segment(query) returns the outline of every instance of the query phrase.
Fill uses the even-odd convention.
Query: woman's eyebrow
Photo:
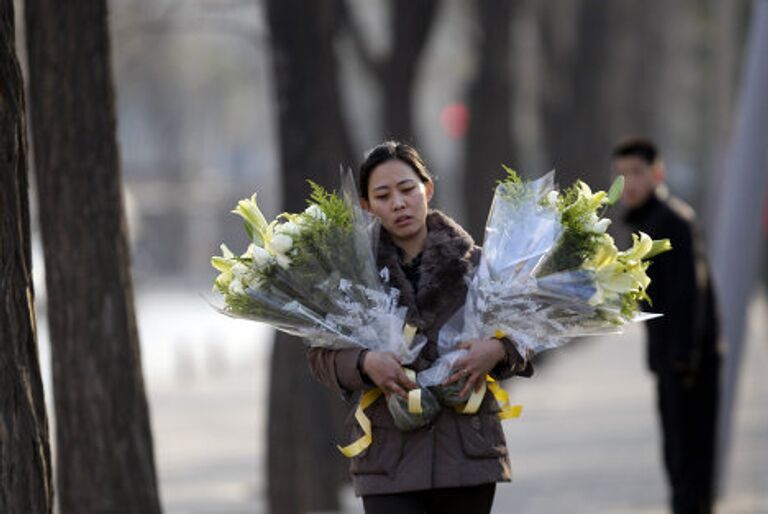
[[[401,186],[410,183],[414,182],[414,179],[409,178],[405,178],[407,179],[402,180],[395,185],[397,186]],[[384,190],[389,189],[389,186],[385,184],[380,186],[374,187],[374,191]]]

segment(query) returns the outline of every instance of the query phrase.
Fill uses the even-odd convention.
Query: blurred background
[[[730,452],[722,465],[721,512],[768,513],[768,386],[761,377],[768,363],[765,287],[768,265],[764,252],[768,230],[765,181],[749,202],[752,213],[743,251],[755,256],[752,276],[717,243],[728,245],[718,231],[727,231],[743,202],[730,185],[748,176],[765,176],[767,169],[729,169],[738,148],[739,113],[755,111],[744,105],[750,57],[750,36],[760,0],[600,1],[327,0],[314,2],[241,0],[114,0],[108,2],[119,142],[144,375],[149,397],[162,501],[167,513],[266,513],[270,473],[268,432],[269,416],[273,332],[263,326],[222,316],[212,308],[210,257],[223,241],[237,252],[246,247],[242,226],[230,212],[238,200],[256,192],[267,217],[303,204],[308,177],[334,188],[339,166],[356,168],[366,149],[389,137],[412,142],[422,151],[438,181],[436,205],[463,224],[480,240],[493,185],[505,163],[530,179],[555,168],[561,185],[580,177],[596,187],[608,186],[610,148],[621,137],[642,133],[656,139],[666,160],[670,189],[695,207],[705,227],[720,281],[728,282],[730,268],[747,282],[737,292],[743,300],[730,314],[740,345],[729,388]],[[539,513],[664,513],[666,498],[651,377],[644,370],[642,327],[632,327],[625,336],[580,342],[548,356],[533,379],[506,384],[514,400],[525,405],[524,416],[506,425],[515,479],[499,489],[496,512]],[[33,252],[41,351],[46,378],[49,361],[42,252],[33,204]],[[330,493],[338,501],[307,510],[361,512],[344,480]],[[293,455],[289,447],[271,446],[272,455]],[[322,436],[332,453],[337,435]],[[317,429],[310,424],[297,428],[299,434]],[[282,399],[300,409],[297,396]],[[327,484],[319,472],[308,481]]]

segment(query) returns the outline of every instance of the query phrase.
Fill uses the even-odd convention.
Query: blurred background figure
[[[707,514],[712,512],[714,496],[714,474],[720,359],[717,345],[719,332],[717,311],[712,282],[705,254],[705,244],[691,207],[670,195],[665,185],[665,169],[657,148],[652,141],[642,138],[627,139],[614,148],[612,166],[615,174],[624,176],[625,184],[622,200],[627,209],[625,220],[633,230],[645,232],[655,239],[669,238],[674,249],[665,255],[658,256],[647,272],[652,281],[648,291],[651,301],[648,309],[664,315],[647,322],[647,364],[656,378],[657,401],[662,431],[664,462],[671,491],[671,505],[673,514]]]

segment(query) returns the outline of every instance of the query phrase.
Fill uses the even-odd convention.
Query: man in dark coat
[[[621,142],[612,152],[613,173],[625,176],[625,186],[622,199],[627,211],[625,220],[633,230],[645,232],[654,239],[670,238],[673,251],[655,257],[647,272],[652,281],[648,291],[651,301],[649,309],[664,316],[647,322],[648,364],[657,381],[657,398],[663,436],[663,455],[671,492],[671,505],[673,514],[710,514],[713,510],[720,357],[718,350],[718,321],[712,281],[706,261],[704,242],[694,219],[694,212],[688,205],[669,195],[664,184],[664,166],[653,142],[637,138]]]

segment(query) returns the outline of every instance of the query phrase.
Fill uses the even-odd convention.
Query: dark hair
[[[374,147],[366,153],[365,158],[359,169],[360,196],[367,200],[368,198],[368,189],[371,173],[378,165],[391,160],[399,160],[410,166],[423,183],[427,183],[432,181],[431,175],[428,170],[424,161],[416,149],[407,144],[394,141],[387,141]]]
[[[659,152],[657,147],[650,139],[642,137],[632,137],[624,140],[615,146],[612,152],[612,158],[627,157],[635,156],[641,158],[649,165],[653,165],[659,157]]]

